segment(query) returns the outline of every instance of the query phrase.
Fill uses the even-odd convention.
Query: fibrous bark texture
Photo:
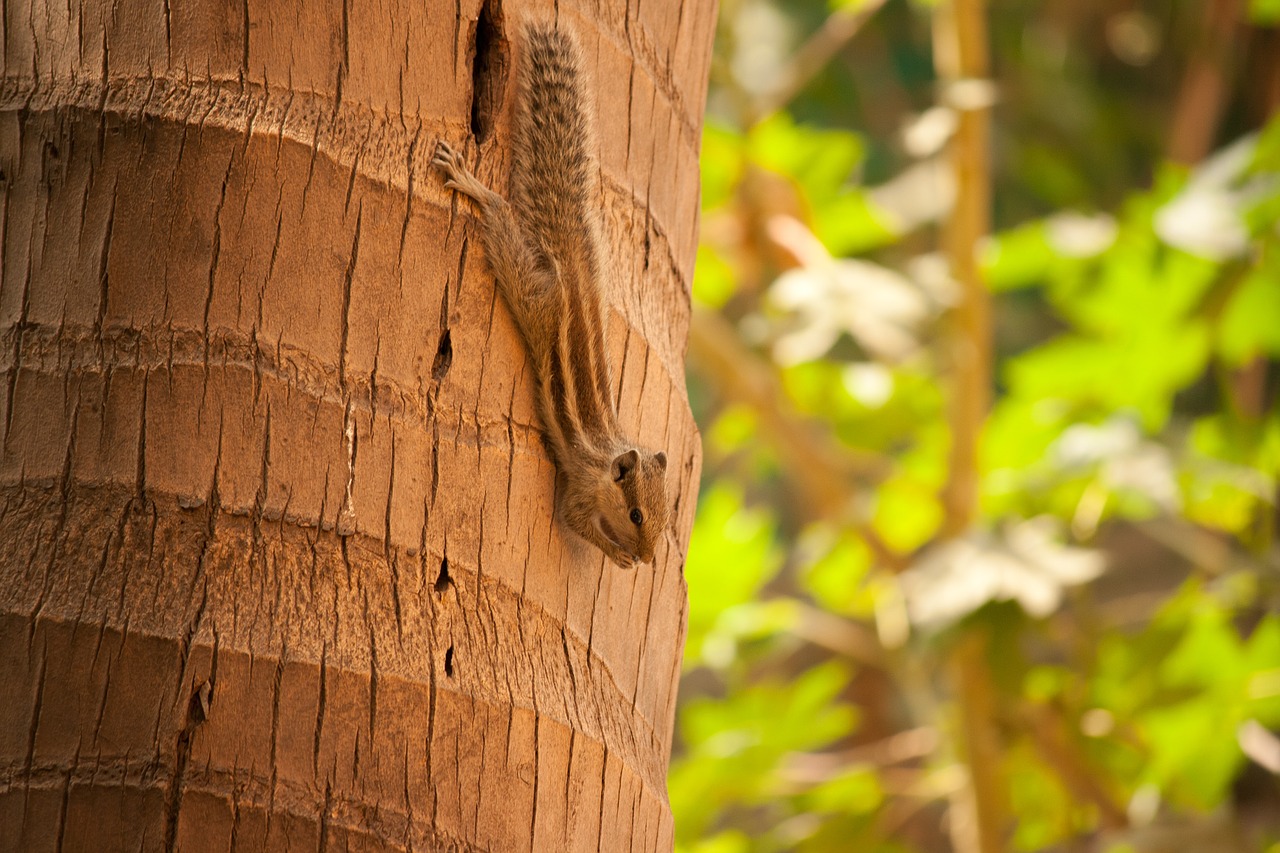
[[[415,2],[6,1],[0,131],[2,269],[0,292],[0,850],[654,850],[673,846],[665,780],[687,600],[682,572],[699,468],[698,440],[685,397],[682,365],[695,241],[698,137],[715,7],[669,0],[621,3]],[[466,151],[484,181],[503,188],[510,168],[507,134],[522,20],[536,14],[576,29],[594,81],[603,172],[600,206],[612,258],[610,339],[623,424],[638,441],[668,452],[676,522],[653,567],[621,572],[554,522],[554,471],[541,444],[526,355],[484,264],[474,220],[427,166],[437,138]]]

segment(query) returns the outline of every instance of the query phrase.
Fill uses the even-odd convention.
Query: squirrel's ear
[[[666,470],[667,462],[667,458],[665,452],[659,451],[654,454],[654,459],[660,468],[664,471]]]
[[[619,482],[625,479],[635,467],[639,460],[639,454],[637,450],[633,448],[620,454],[614,458],[611,468],[613,479]]]

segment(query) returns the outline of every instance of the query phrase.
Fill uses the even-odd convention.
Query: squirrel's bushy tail
[[[564,231],[589,222],[585,207],[598,176],[597,164],[589,146],[594,143],[580,50],[574,35],[545,23],[527,25],[525,32],[525,54],[520,74],[520,94],[514,119],[513,201],[542,250],[554,252],[554,246],[565,237]]]

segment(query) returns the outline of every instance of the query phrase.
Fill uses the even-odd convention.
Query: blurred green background
[[[920,0],[722,0],[703,152],[703,208],[687,381],[706,450],[700,503],[687,566],[690,613],[670,789],[680,852],[757,851],[1280,851],[1280,549],[1276,541],[1280,409],[1280,0],[1067,0],[933,3]]]

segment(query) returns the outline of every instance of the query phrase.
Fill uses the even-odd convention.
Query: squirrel
[[[598,547],[620,568],[651,562],[669,518],[665,453],[640,447],[622,433],[613,396],[605,334],[604,284],[607,274],[594,185],[599,179],[583,64],[576,39],[564,31],[539,23],[525,27],[525,56],[521,67],[513,126],[510,202],[484,185],[467,168],[460,154],[443,141],[438,142],[432,163],[446,175],[445,186],[471,198],[479,208],[486,259],[529,352],[536,379],[536,404],[547,446],[557,466],[557,509],[563,525]]]

